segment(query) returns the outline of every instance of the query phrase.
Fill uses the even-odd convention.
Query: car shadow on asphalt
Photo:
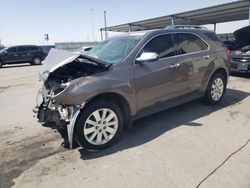
[[[81,155],[81,159],[85,160],[89,160],[109,155],[114,153],[141,145],[151,141],[163,134],[167,132],[180,126],[191,126],[198,127],[203,125],[194,121],[202,117],[207,116],[212,113],[222,109],[233,105],[237,103],[241,103],[241,101],[250,95],[250,93],[245,92],[238,90],[232,89],[228,89],[226,94],[220,104],[212,106],[205,105],[199,100],[192,101],[184,104],[161,112],[141,119],[134,122],[132,128],[124,131],[124,133],[120,141],[115,145],[111,147],[104,150],[96,151],[90,151],[83,149],[78,149]]]

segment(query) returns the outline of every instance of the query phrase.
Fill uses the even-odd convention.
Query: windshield
[[[4,48],[0,50],[0,53],[4,52],[4,51],[8,49],[6,48]]]
[[[102,42],[98,44],[93,48],[89,51],[85,53],[87,55],[101,60],[106,62],[114,64],[119,63],[125,58],[140,40],[141,40],[142,36],[119,36],[121,37],[117,37],[111,38]]]

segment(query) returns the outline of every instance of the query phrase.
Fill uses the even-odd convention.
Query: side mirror
[[[153,61],[158,59],[158,54],[154,52],[143,52],[140,57],[136,58],[136,62],[140,62],[138,63],[148,61]]]
[[[8,54],[7,53],[6,49],[5,51],[3,51],[4,54]]]

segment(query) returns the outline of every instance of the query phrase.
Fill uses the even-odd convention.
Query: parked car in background
[[[27,62],[33,65],[40,65],[46,56],[46,55],[40,47],[33,45],[21,45],[19,46],[14,46],[5,48],[1,50],[0,51],[0,69],[3,65],[8,64],[26,63]]]
[[[115,36],[101,42],[85,54],[71,52],[53,49],[45,60],[39,74],[40,78],[43,82],[43,86],[38,95],[36,112],[39,120],[44,126],[54,126],[60,129],[66,129],[68,133],[69,145],[71,149],[74,141],[78,142],[82,147],[90,149],[103,149],[117,142],[120,137],[124,127],[130,127],[134,120],[201,97],[207,103],[212,105],[217,104],[221,101],[225,93],[228,80],[229,66],[227,59],[226,49],[221,41],[215,33],[202,27],[194,26],[172,26],[165,29],[129,33],[119,36]]]
[[[250,73],[250,26],[248,26],[235,31],[234,33],[236,40],[239,45],[240,49],[235,51],[236,52],[232,52],[230,59],[231,68],[231,72],[237,72]]]

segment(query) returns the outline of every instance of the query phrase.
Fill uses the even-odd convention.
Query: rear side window
[[[178,45],[178,50],[180,54],[185,54],[190,53],[197,52],[201,51],[206,50],[208,49],[208,45],[201,39],[197,36],[193,34],[187,33],[178,33],[173,35]]]
[[[174,56],[175,54],[175,49],[173,43],[172,37],[171,34],[165,34],[167,35],[162,35],[154,38],[144,47],[143,52],[154,52],[158,54],[159,55],[158,58],[162,58]]]
[[[30,46],[29,49],[29,51],[35,51],[39,50],[39,48],[35,46]]]
[[[17,51],[19,52],[23,52],[28,51],[28,48],[24,46],[20,46],[22,47],[17,47]]]

